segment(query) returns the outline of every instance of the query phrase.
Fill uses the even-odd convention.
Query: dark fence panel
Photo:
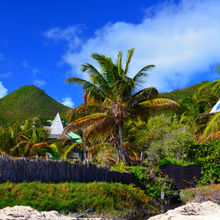
[[[134,175],[131,173],[121,173],[116,171],[112,171],[104,167],[98,167],[90,163],[84,164],[80,163],[76,163],[72,164],[65,161],[41,160],[38,159],[34,160],[26,158],[19,158],[15,160],[13,158],[4,156],[0,156],[0,182],[4,182],[9,181],[17,183],[21,182],[26,181],[26,182],[39,181],[47,183],[72,182],[91,182],[95,181],[116,182],[120,182],[124,184],[129,184],[134,182]]]
[[[201,166],[197,165],[190,165],[185,167],[179,166],[181,165],[168,164],[160,167],[160,170],[166,174],[168,175],[168,177],[173,179],[176,186],[176,187],[180,189],[190,187],[195,187],[195,186],[200,179],[202,175],[201,174]]]

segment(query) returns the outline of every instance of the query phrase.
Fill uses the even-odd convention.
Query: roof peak
[[[58,112],[50,128],[51,131],[50,132],[51,135],[61,135],[63,133],[64,129],[59,113]]]

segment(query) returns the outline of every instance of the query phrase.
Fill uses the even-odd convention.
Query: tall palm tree
[[[149,109],[157,110],[162,108],[175,107],[179,105],[175,102],[168,99],[157,98],[159,92],[154,88],[149,88],[138,91],[143,85],[145,76],[148,76],[147,72],[152,69],[155,65],[148,65],[144,67],[132,77],[128,77],[129,69],[129,65],[135,49],[128,50],[128,55],[124,70],[122,66],[122,54],[120,51],[116,62],[114,64],[111,58],[95,53],[92,54],[92,58],[97,61],[100,67],[100,72],[93,65],[86,63],[82,65],[82,72],[86,72],[91,80],[89,81],[79,78],[70,78],[65,81],[67,82],[82,85],[82,89],[88,93],[88,97],[94,99],[102,110],[102,112],[90,114],[69,123],[66,129],[66,133],[71,130],[90,125],[90,130],[99,130],[107,128],[110,126],[114,126],[118,134],[120,142],[119,147],[122,160],[126,163],[127,159],[126,151],[124,145],[124,140],[123,129],[124,123],[127,118],[133,118],[139,115],[142,117],[149,115]]]

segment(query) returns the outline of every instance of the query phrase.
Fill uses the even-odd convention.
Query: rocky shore
[[[210,201],[206,201],[208,202],[198,203],[189,203],[187,204],[174,209],[175,210],[170,210],[163,214],[158,215],[150,218],[147,220],[220,220],[220,206],[217,204]]]
[[[7,207],[3,209],[0,210],[0,220],[44,220],[76,220],[74,219],[81,220],[106,220],[103,218],[76,218],[74,217],[61,215],[59,212],[55,211],[46,211],[40,212],[28,206],[15,206],[13,207]]]
[[[148,220],[220,220],[220,205],[209,201],[201,203],[189,203],[173,210],[170,210],[163,214],[157,215],[150,218]],[[49,212],[44,211],[40,212],[28,206],[15,206],[13,207],[7,207],[0,210],[0,220],[57,220],[72,220],[76,219],[81,220],[108,220],[105,218],[78,218],[70,216],[61,215],[58,211],[47,211]]]

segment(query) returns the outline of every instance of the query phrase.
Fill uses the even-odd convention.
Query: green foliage
[[[69,155],[73,152],[76,147],[81,147],[81,144],[73,143],[67,139],[59,139],[55,140],[52,144],[48,137],[49,137],[49,131],[44,128],[43,126],[39,126],[39,124],[37,120],[30,121],[26,120],[23,126],[18,121],[11,126],[6,128],[0,126],[0,152],[4,153],[11,156],[18,157],[26,157],[33,158],[37,155],[44,158],[49,152],[55,160],[64,159],[68,159]]]
[[[194,128],[192,119],[183,115],[178,119],[174,114],[174,117],[168,117],[164,115],[159,116],[151,117],[148,121],[147,126],[145,130],[146,137],[150,137],[148,143],[146,141],[146,148],[145,152],[146,156],[145,163],[150,165],[154,165],[158,164],[158,162],[166,157],[174,158],[182,161],[186,160],[186,154],[187,146],[193,144],[195,141],[193,135]]]
[[[8,182],[0,184],[0,208],[3,208],[7,206],[22,205],[26,206],[27,205],[38,210],[44,211],[55,210],[65,213],[82,212],[88,209],[94,209],[96,214],[124,214],[137,211],[141,209],[148,209],[150,198],[144,194],[142,190],[138,188],[135,188],[131,185],[125,185],[118,183],[104,183],[100,182],[88,183],[70,183],[48,184],[37,182],[16,184]]]
[[[207,83],[198,88],[193,97],[194,100],[199,101],[204,101],[213,105],[214,104],[217,102],[220,96],[220,80],[215,80],[217,81],[209,82]]]
[[[203,81],[203,82],[193,85],[183,89],[177,89],[172,91],[168,93],[162,93],[161,92],[160,97],[167,98],[171,99],[177,102],[181,101],[179,100],[187,99],[191,99],[198,88],[208,83],[210,81]]]
[[[198,164],[202,165],[202,177],[200,181],[201,184],[219,183],[220,181],[220,162],[219,164],[220,158],[220,140],[216,140],[214,141],[206,142],[205,144],[195,145],[191,145],[188,150],[188,156]]]
[[[19,156],[26,157],[24,156],[31,157],[32,157],[37,154],[40,154],[42,147],[40,143],[46,144],[48,143],[44,143],[48,140],[48,131],[46,131],[44,127],[35,127],[34,125],[36,121],[37,120],[32,120],[34,121],[25,121],[25,123],[22,127],[18,121],[8,128],[0,127],[0,151],[1,151],[9,155],[18,157]]]
[[[34,86],[24,86],[4,97],[0,99],[0,118],[7,120],[12,121],[12,122],[16,120],[22,121],[36,117],[46,119],[53,117],[59,112],[61,116],[65,116],[69,108],[56,101],[50,97],[42,90]],[[0,120],[4,124],[5,126],[5,121]]]
[[[185,166],[191,165],[195,163],[191,162],[189,162],[177,159],[177,158],[166,157],[164,158],[161,160],[160,160],[158,165],[161,166],[168,164],[174,164],[179,165],[184,167]]]
[[[203,142],[204,140],[219,139],[220,139],[220,113],[216,113],[218,114],[215,114],[207,124],[205,129],[204,130],[202,137]]]
[[[149,169],[149,168],[142,166],[124,166],[124,162],[121,162],[116,165],[112,166],[112,169],[122,172],[123,171],[131,172],[134,174],[135,178],[135,183],[136,187],[139,187],[144,190],[145,194],[154,198],[156,198],[160,197],[160,193],[165,190],[167,195],[174,193],[172,189],[172,182],[168,179],[162,176],[160,173],[158,168]]]
[[[160,193],[164,190],[166,190],[167,194],[171,193],[172,191],[172,187],[171,189],[172,184],[169,180],[165,178],[160,175],[159,169],[151,169],[150,172],[148,171],[146,167],[138,166],[127,166],[126,165],[125,170],[133,172],[135,176],[136,180],[136,186],[140,187],[144,190],[146,194],[152,197],[156,198],[160,197]]]
[[[179,111],[181,114],[185,112],[185,113],[190,114],[195,116],[199,113],[205,112],[204,111],[204,109],[207,109],[207,105],[209,107],[208,103],[197,103],[195,99],[193,99],[193,97],[198,88],[209,83],[209,81],[204,81],[202,82],[183,89],[178,89],[174,90],[169,93],[161,93],[159,96],[163,98],[168,98],[173,100],[177,102],[181,105],[181,109],[180,107]]]

